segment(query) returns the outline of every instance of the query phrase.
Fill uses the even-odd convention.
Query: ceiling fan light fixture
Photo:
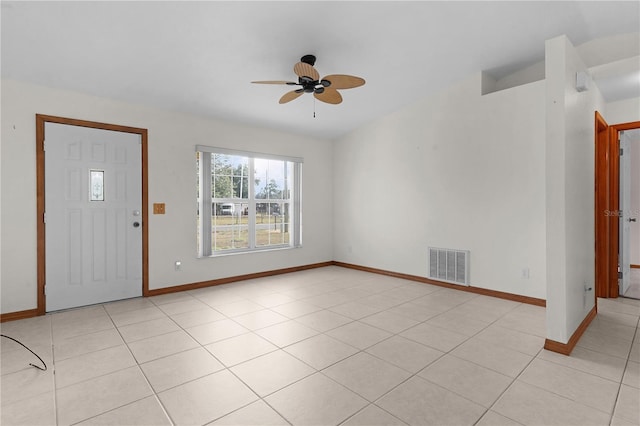
[[[342,97],[336,89],[348,89],[358,87],[365,84],[365,79],[351,75],[337,74],[328,75],[321,79],[319,73],[314,67],[316,59],[315,55],[304,55],[299,62],[294,65],[293,70],[298,77],[298,82],[280,81],[271,80],[267,81],[254,81],[251,83],[268,84],[275,84],[296,85],[301,87],[295,90],[285,93],[281,98],[279,102],[281,104],[289,102],[295,99],[305,93],[313,93],[315,98],[323,102],[331,104],[338,104],[342,102]]]

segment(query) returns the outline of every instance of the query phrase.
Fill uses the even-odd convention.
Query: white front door
[[[621,151],[620,164],[619,206],[620,211],[619,220],[619,269],[621,277],[619,281],[619,295],[623,296],[628,289],[630,284],[630,222],[636,218],[631,217],[631,170],[630,139],[625,132],[620,132],[620,147]]]
[[[133,297],[142,296],[142,209],[141,136],[137,134],[46,122],[45,127],[45,190],[46,310],[51,311]]]

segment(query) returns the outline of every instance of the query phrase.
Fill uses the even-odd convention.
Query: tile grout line
[[[287,418],[274,407],[266,401],[267,397],[276,393],[305,379],[321,372],[321,370],[319,370],[296,357],[285,350],[285,348],[310,339],[320,335],[324,333],[300,323],[296,319],[306,315],[304,315],[294,318],[290,318],[283,314],[288,319],[282,323],[292,321],[297,324],[307,327],[319,333],[291,343],[285,346],[280,346],[258,334],[256,331],[261,329],[270,327],[271,325],[254,330],[249,329],[249,332],[273,344],[277,349],[268,352],[268,353],[259,355],[255,357],[237,364],[234,366],[246,363],[268,354],[278,351],[282,351],[292,357],[307,365],[314,370],[313,373],[304,376],[282,387],[271,392],[263,397],[258,394],[253,388],[232,371],[232,367],[228,367],[223,363],[213,354],[210,354],[215,358],[235,377],[257,396],[259,401],[261,401],[269,407],[288,423],[292,424]],[[255,400],[250,403],[238,408],[235,410],[209,422],[208,425],[230,414],[248,406],[256,402]],[[317,312],[328,311],[328,309],[315,305],[319,308],[318,311],[311,312],[309,315]],[[272,312],[278,313],[270,308],[262,306],[263,308]],[[306,304],[311,302],[306,302],[302,299],[297,299],[294,301],[302,301]],[[221,339],[220,341],[231,339],[232,337]],[[323,374],[323,376],[332,380],[332,379]],[[233,316],[228,318],[233,320]],[[354,320],[348,323],[355,322]],[[340,386],[344,387],[343,385],[339,384]],[[278,323],[272,325],[277,325]],[[335,328],[341,327],[339,326]]]
[[[258,394],[251,386],[239,377],[236,373],[232,371],[230,367],[225,367],[226,370],[231,374],[246,387],[252,392],[253,392],[258,399],[250,402],[230,412],[226,413],[219,417],[207,423],[208,424],[212,423],[216,421],[225,417],[230,414],[240,410],[258,401],[262,401],[264,403],[276,412],[282,418],[291,425],[293,424],[282,414],[273,407],[266,401],[266,397],[267,397],[279,391],[312,375],[317,373],[317,372],[307,375],[299,379],[294,382],[287,385],[268,394],[263,397]],[[278,350],[283,350],[282,348],[278,348]],[[276,352],[274,351],[269,353]]]
[[[104,310],[107,316],[122,340],[122,344],[92,351],[77,356],[79,356],[99,352],[103,350],[119,346],[125,346],[135,363],[135,366],[139,369],[152,392],[157,397],[153,388],[148,381],[136,359],[121,334],[117,325],[113,321],[110,314],[104,306],[105,304],[99,304]],[[116,410],[128,405],[142,400],[150,396],[147,396],[136,400],[128,402],[125,404],[108,410],[78,421],[76,424]],[[88,379],[66,386],[65,387],[71,386],[98,378],[107,376],[107,375],[134,367],[133,364],[132,366],[123,368],[98,376]],[[78,337],[93,334],[104,330],[101,330],[89,333],[73,337]],[[165,408],[160,404],[163,410]],[[168,417],[172,423],[173,424],[172,420]],[[56,391],[56,398],[57,396],[57,389]],[[75,357],[70,357],[70,359]]]
[[[464,341],[455,346],[448,351],[444,352],[437,348],[432,347],[400,335],[399,333],[393,335],[403,337],[409,340],[433,349],[443,352],[443,354],[424,367],[419,370],[397,385],[390,389],[370,404],[372,404],[386,412],[389,412],[375,403],[380,400],[403,384],[416,377],[432,384],[456,395],[477,405],[482,406],[482,405],[468,398],[427,379],[418,374],[423,371],[447,355],[459,358],[451,353],[457,348],[476,336],[522,304],[521,303],[516,305],[511,309],[503,314],[472,335],[467,337]],[[475,299],[475,297],[465,301],[422,322],[414,326],[415,327],[421,324],[424,324],[440,315],[444,314],[457,307],[467,303]],[[492,407],[515,381],[517,376],[496,399],[492,405],[484,411],[484,413],[478,418],[474,424],[480,421]],[[496,371],[483,366],[472,361],[461,359],[464,361],[470,362],[478,366],[508,377],[502,373]],[[454,332],[454,331],[435,325],[431,325],[433,326],[449,332]],[[532,361],[536,357],[532,357],[528,364],[524,367],[520,373],[521,374]],[[461,334],[456,332],[454,333]]]
[[[140,364],[122,335],[118,326],[116,325],[108,311],[105,309],[116,330],[120,336],[123,342],[131,356],[135,362],[138,369],[147,384],[153,395],[153,396],[158,403],[166,417],[171,423],[172,425],[176,424],[174,420],[170,415],[162,403],[157,393],[149,381]],[[117,409],[131,404],[142,400],[149,397],[147,395],[146,397],[130,402],[121,406],[108,411],[107,412],[113,411]],[[105,412],[93,417],[95,417],[107,413]]]
[[[375,404],[375,401],[370,401],[366,398],[355,391],[336,381],[322,372],[331,366],[357,355],[361,353],[365,353],[393,366],[407,372],[411,374],[408,378],[392,388],[376,399],[376,401],[382,398],[386,395],[391,392],[399,386],[416,376],[421,378],[423,377],[418,376],[418,373],[428,366],[426,366],[419,371],[414,373],[410,372],[392,364],[387,361],[365,351],[367,349],[374,346],[395,336],[400,336],[400,333],[394,333],[376,326],[363,322],[359,322],[364,318],[379,314],[383,312],[387,312],[388,310],[405,303],[408,303],[416,299],[413,299],[404,301],[384,309],[378,312],[367,315],[365,317],[358,319],[353,319],[349,322],[325,331],[315,335],[290,344],[286,346],[281,347],[277,346],[280,350],[284,350],[286,352],[285,348],[287,347],[315,337],[321,334],[323,334],[331,338],[334,338],[326,333],[327,332],[340,327],[357,322],[362,324],[368,326],[381,330],[390,334],[391,335],[363,349],[355,348],[359,351],[341,360],[337,361],[329,366],[324,367],[322,370],[316,370],[317,373],[321,373],[325,377],[331,380],[335,383],[359,396],[363,399],[369,403],[364,407],[360,410],[358,412],[362,411],[365,408],[370,405],[375,405],[379,408],[391,415],[395,418],[397,418],[382,408]],[[493,321],[489,323],[484,327],[471,336],[469,336],[462,342],[447,352],[443,353],[443,355],[437,358],[432,362],[429,365],[433,364],[446,355],[449,354],[456,348],[475,336],[480,333],[485,329],[495,323],[500,319],[515,309],[522,304],[515,304],[511,309],[504,313]],[[414,327],[427,322],[436,317],[445,313],[446,313],[455,308],[465,304],[475,299],[475,297],[469,299],[446,310],[437,314],[434,316],[413,326]],[[310,376],[308,375],[289,384],[269,394],[270,395],[275,393],[300,381]],[[456,393],[439,385],[429,381],[429,382],[433,384],[457,395],[476,404],[478,404],[463,396]],[[310,315],[316,312],[328,311],[329,312],[336,313],[330,310],[333,305],[329,307],[323,307],[319,306],[320,310],[309,314]],[[453,331],[436,325],[432,325],[434,326],[448,332],[453,332]],[[345,421],[349,418],[355,415],[357,413],[353,413],[353,414],[342,421],[341,423]],[[426,296],[436,292],[432,292],[425,295],[419,296],[418,298]],[[301,324],[301,323],[292,318],[296,323]],[[358,299],[354,299],[352,302],[356,301]],[[415,342],[422,345],[424,344],[417,342]],[[378,294],[385,291],[375,293]],[[402,332],[406,331],[406,329],[401,331]],[[428,344],[424,346],[429,347]],[[299,299],[302,300],[304,303],[304,299]],[[314,331],[318,331],[316,328]],[[438,350],[437,348],[431,348]],[[412,328],[411,326],[407,329]],[[407,339],[412,341],[412,339]],[[311,367],[315,369],[312,365]],[[487,367],[479,366],[485,368]],[[530,362],[532,362],[533,358],[532,359]],[[303,360],[299,360],[303,362]],[[503,375],[505,374],[499,373]],[[481,416],[478,420],[480,420]],[[340,341],[339,339],[336,340]]]
[[[502,398],[506,394],[508,390],[512,388],[519,378],[527,369],[544,349],[542,346],[536,355],[532,357],[530,361],[522,369],[518,374],[500,394],[491,405],[485,412],[478,420],[475,424],[477,424],[489,411],[493,411],[498,414],[509,419],[519,423],[518,421],[509,417],[502,413],[493,410],[493,408]],[[560,395],[559,396],[566,398]]]
[[[415,372],[408,371],[368,352],[366,350],[378,344],[388,340],[396,336],[403,337],[400,333],[414,327],[427,322],[432,318],[419,323],[402,331],[399,333],[392,333],[388,331],[366,323],[361,323],[373,327],[391,334],[387,337],[377,342],[362,349],[356,347],[359,351],[320,370],[317,371],[323,374],[323,376],[331,380],[335,383],[364,399],[368,404],[360,410],[359,410],[339,423],[343,423],[370,405],[374,405],[392,416],[393,418],[398,418],[383,408],[376,404],[376,402],[383,398],[397,388],[417,376],[421,379],[428,381],[428,380],[418,376],[419,372],[422,371],[430,365],[438,361],[457,347],[463,344],[463,342],[453,348],[449,351],[445,352],[426,366]],[[337,381],[331,377],[323,373],[322,372],[330,367],[353,357],[361,353],[363,353],[402,370],[411,374],[407,378],[391,388],[378,397],[373,401],[371,401],[354,390],[347,387],[343,384]],[[471,400],[439,385],[429,381],[431,383],[472,402]],[[372,314],[368,316],[376,315],[381,312],[385,312],[394,307],[399,306],[399,305],[394,305],[377,313]],[[409,340],[414,342],[439,351],[443,352],[438,349],[407,338]],[[471,300],[470,298],[469,300],[450,308],[450,309],[435,316],[433,318],[450,310]],[[475,334],[466,339],[465,342],[474,336]],[[353,320],[352,322],[360,322],[360,320]],[[446,331],[451,332],[451,330],[445,329]],[[403,302],[399,304],[408,303],[409,302]],[[476,333],[477,335],[481,330]],[[362,318],[369,317],[366,316]]]
[[[68,385],[60,389],[60,390],[101,377],[133,367],[134,366],[121,368],[111,372],[87,379]],[[114,325],[113,329],[117,330],[117,328],[113,322],[109,314],[104,307],[104,304],[99,304],[95,305],[90,305],[94,307],[99,306],[103,309],[109,320]],[[81,422],[98,416],[122,407],[120,406],[84,419],[79,420],[76,424]],[[116,345],[78,355],[76,356],[81,356],[98,352],[116,347],[122,345]],[[58,390],[56,387],[54,390],[55,395],[56,415],[56,424],[60,424],[57,417],[57,402]],[[78,335],[70,338],[75,338],[85,336],[104,331],[107,330],[99,330],[92,332]],[[64,359],[63,361],[65,361],[76,357],[75,356]],[[127,403],[123,406],[127,405],[138,400]],[[126,342],[123,341],[123,346],[126,346]],[[72,309],[64,311],[66,312],[71,311],[74,309]],[[51,322],[53,329],[53,318]],[[131,354],[133,358],[135,362],[135,357]],[[128,346],[126,350],[129,350]]]
[[[612,412],[611,412],[609,424],[611,424],[616,413],[618,402],[622,388],[627,369],[629,365],[631,354],[632,349],[633,351],[633,344],[637,337],[639,336],[638,331],[638,326],[640,326],[640,316],[636,323],[636,328],[634,332],[634,336],[631,342],[631,344],[628,352],[627,357],[620,381],[618,385],[618,389],[615,400],[614,400]]]
[[[213,419],[204,424],[211,424],[220,419],[230,414],[240,410],[258,401],[262,401],[284,419],[287,423],[291,424],[283,415],[276,410],[250,386],[246,383],[231,370],[231,367],[228,366],[212,353],[201,343],[196,339],[183,327],[179,324],[169,315],[165,313],[178,327],[198,343],[199,347],[203,349],[225,368],[217,371],[179,384],[168,389],[163,390],[163,392],[195,381],[207,376],[215,374],[225,370],[232,375],[254,394],[258,399],[241,406],[230,412],[226,413],[219,417]],[[243,327],[246,328],[229,317],[225,314],[217,310],[213,306],[206,304],[212,309],[218,312],[226,318]],[[238,336],[232,336],[230,337],[209,343],[207,345],[230,339]],[[159,401],[166,415],[169,416],[169,415],[161,401]],[[283,349],[275,345],[277,349],[276,349],[267,353],[271,353]],[[252,330],[247,329],[247,333],[242,333],[241,335],[250,333],[255,334]],[[151,387],[158,400],[159,398],[152,387]],[[251,359],[255,359],[265,354],[263,354]],[[197,297],[192,295],[195,299],[199,300]],[[174,424],[173,419],[169,417]],[[172,355],[167,355],[165,358]],[[214,321],[210,323],[217,322],[218,321]],[[203,324],[209,324],[208,322]],[[206,303],[201,300],[201,302]],[[246,362],[251,360],[247,360]],[[243,363],[239,363],[238,365]]]
[[[266,397],[274,394],[303,380],[312,376],[319,373],[324,377],[334,382],[340,386],[352,392],[362,398],[369,403],[367,406],[371,404],[368,400],[345,386],[337,382],[331,378],[322,373],[322,370],[319,370],[293,355],[286,351],[285,348],[307,340],[311,339],[320,335],[326,335],[325,333],[301,323],[295,319],[305,316],[304,315],[294,318],[288,318],[288,321],[292,321],[297,324],[307,327],[314,331],[318,332],[318,333],[295,342],[293,342],[285,346],[279,346],[272,342],[269,342],[275,345],[277,349],[273,351],[266,353],[269,354],[279,350],[297,359],[314,370],[314,372],[298,379],[282,387],[271,392],[263,397],[258,394],[253,388],[246,383],[230,369],[232,368],[227,366],[219,360],[221,364],[225,366],[228,371],[255,394],[260,400],[272,409],[281,417],[290,424],[292,423],[281,413],[274,407],[266,401]],[[314,313],[325,311],[334,313],[327,308],[316,305],[319,309],[306,315],[312,315]],[[262,356],[267,355],[263,354],[237,364],[235,365],[240,365],[244,363],[249,362]],[[346,323],[334,328],[336,328],[359,321],[348,318],[352,321]],[[266,339],[255,332],[258,330],[249,330],[249,332],[254,334],[261,338]],[[251,404],[257,402],[255,401],[250,403],[233,411],[234,412],[239,410]],[[357,354],[363,352],[363,350],[359,350],[359,351],[346,358],[347,359],[352,356]],[[212,421],[214,422],[224,417],[231,413],[227,413],[219,418]],[[271,308],[264,307],[264,309],[274,312]],[[304,299],[297,299],[297,301],[301,301],[305,303],[311,303],[309,302],[304,302]],[[344,359],[337,361],[333,365],[344,360]],[[328,366],[322,369],[324,370],[330,366]],[[389,338],[393,336],[393,334],[388,337]],[[227,340],[228,339],[223,339],[220,341]],[[232,319],[232,316],[227,318]],[[346,419],[340,422],[343,423]],[[268,328],[268,326],[262,328]],[[215,355],[211,354],[216,358]],[[229,339],[233,337],[227,338]],[[363,409],[367,407],[365,406]],[[269,341],[268,339],[265,340]]]

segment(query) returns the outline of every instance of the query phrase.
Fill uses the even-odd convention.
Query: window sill
[[[288,250],[302,248],[302,245],[296,246],[282,245],[284,246],[271,246],[263,248],[258,248],[247,250],[231,250],[223,252],[215,253],[211,255],[197,256],[198,259],[216,258],[230,256],[251,254],[267,252]]]

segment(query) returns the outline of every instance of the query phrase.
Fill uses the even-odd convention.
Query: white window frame
[[[199,238],[198,257],[211,257],[232,254],[271,250],[297,248],[302,246],[302,224],[301,211],[302,181],[301,177],[303,158],[244,151],[199,145],[194,148],[199,154],[199,185],[198,196],[200,220],[198,228]],[[212,229],[211,220],[201,220],[206,217],[212,218],[212,205],[213,201],[211,187],[211,154],[219,154],[245,157],[249,159],[249,184],[248,199],[234,199],[229,202],[248,204],[248,218],[249,248],[229,249],[214,251],[212,241]],[[288,244],[276,244],[265,246],[256,246],[255,235],[256,204],[261,201],[255,198],[255,187],[253,179],[254,173],[254,159],[275,160],[293,163],[293,174],[291,195],[290,239]]]

